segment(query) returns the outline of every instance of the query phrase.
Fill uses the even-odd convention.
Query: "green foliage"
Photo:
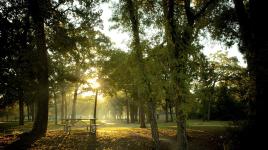
[[[233,3],[231,1],[223,0],[222,0],[218,2],[218,3],[214,10],[213,10],[208,18],[208,20],[209,22],[207,27],[209,32],[211,33],[212,38],[220,41],[224,43],[229,47],[239,42],[239,37],[240,35],[239,30],[238,21],[234,7]]]
[[[81,0],[66,0],[62,1],[51,1],[51,7],[46,7],[48,12],[45,16],[46,20],[46,27],[45,25],[47,45],[49,54],[49,78],[51,89],[56,93],[62,85],[68,82],[73,83],[79,82],[81,83],[89,77],[90,68],[94,66],[93,59],[96,59],[97,54],[100,50],[107,49],[111,44],[105,36],[96,29],[97,26],[101,26],[101,22],[100,18],[101,12],[99,4],[104,1],[96,0],[91,1]],[[31,103],[35,96],[35,90],[37,85],[36,78],[37,70],[36,65],[39,60],[37,58],[36,47],[34,47],[36,41],[33,40],[33,26],[32,19],[29,17],[28,10],[24,4],[18,1],[9,1],[8,3],[2,2],[0,6],[2,11],[0,12],[1,24],[1,43],[3,43],[3,48],[1,51],[1,73],[1,82],[0,86],[1,103],[1,107],[12,104],[18,99],[18,90],[22,89],[27,103]]]
[[[196,113],[198,114],[191,114],[192,116],[201,117],[207,120],[208,109],[211,109],[211,119],[235,120],[245,118],[249,108],[247,108],[247,100],[250,96],[250,88],[249,78],[247,74],[247,70],[239,65],[237,59],[232,57],[228,58],[226,53],[217,52],[213,57],[212,55],[212,60],[208,60],[204,59],[204,62],[200,65],[200,69],[198,81],[193,85],[195,86],[194,90],[196,99],[195,102]]]
[[[0,91],[1,98],[0,107],[4,107],[15,103],[19,96],[18,91],[24,91],[24,98],[30,99],[32,98],[28,94],[33,92],[33,87],[35,87],[36,83],[34,83],[35,77],[35,73],[33,69],[30,68],[34,66],[34,61],[32,58],[34,54],[33,37],[29,32],[32,32],[30,27],[29,16],[26,9],[22,4],[17,1],[11,1],[7,2],[1,2],[0,5],[1,10],[0,15],[1,24],[0,27],[0,41],[1,45],[0,62],[0,85],[1,93]]]

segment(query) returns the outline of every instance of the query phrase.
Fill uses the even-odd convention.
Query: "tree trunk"
[[[35,118],[35,103],[34,101],[31,105],[31,121],[33,122]]]
[[[168,115],[168,107],[169,103],[167,98],[165,98],[165,122],[169,122]]]
[[[133,41],[135,56],[137,65],[138,73],[140,74],[136,75],[139,77],[140,84],[145,87],[145,92],[146,96],[148,99],[148,107],[150,112],[149,112],[151,116],[151,128],[152,136],[155,146],[156,150],[160,149],[160,145],[158,131],[156,119],[154,115],[155,115],[154,103],[152,98],[151,91],[151,86],[149,82],[147,75],[146,77],[144,62],[142,52],[142,48],[140,44],[140,40],[139,33],[140,32],[139,27],[139,21],[138,6],[131,0],[126,0],[126,3],[131,23],[131,27],[133,36]]]
[[[71,117],[72,119],[76,119],[76,110],[77,98],[77,94],[79,86],[78,83],[76,83],[74,93],[73,103],[72,108],[72,113]]]
[[[134,117],[134,105],[135,104],[131,103],[130,108],[130,122],[133,123],[135,122]]]
[[[186,68],[185,64],[187,60],[185,59],[186,51],[189,47],[192,41],[192,29],[194,22],[192,14],[189,10],[190,4],[189,0],[184,0],[184,6],[186,10],[187,19],[188,23],[183,32],[181,37],[177,35],[176,28],[176,24],[174,14],[174,7],[175,3],[174,0],[162,0],[164,16],[165,20],[165,34],[167,41],[167,45],[169,49],[169,55],[171,58],[171,72],[173,87],[175,90],[175,96],[174,100],[175,104],[176,119],[177,125],[177,135],[178,149],[183,150],[187,150],[188,146],[186,132],[186,120],[185,115],[183,111],[182,104],[183,106],[183,100],[185,100],[186,90],[187,92],[186,83],[187,76],[186,73]]]
[[[30,111],[29,104],[25,105],[27,106],[27,120],[30,121]]]
[[[257,113],[258,115],[258,119],[262,120],[261,119],[261,118],[266,116],[267,108],[266,109],[267,104],[268,82],[268,50],[268,40],[267,33],[268,35],[267,27],[268,23],[264,21],[264,17],[260,17],[264,14],[267,14],[267,9],[265,6],[266,3],[263,1],[252,1],[250,5],[251,5],[252,15],[252,20],[254,32],[252,37],[256,38],[252,40],[253,49],[249,49],[255,53],[255,57],[253,61],[254,63],[256,79],[256,97],[255,100],[257,101],[252,103],[252,114],[254,117],[254,121],[256,118]],[[258,125],[261,124],[261,129],[265,129],[267,124],[258,123]]]
[[[148,100],[150,101],[146,104],[148,104],[149,114],[151,128],[151,132],[153,140],[155,147],[156,150],[159,150],[160,148],[160,143],[159,138],[158,127],[156,119],[155,109],[155,105],[153,101],[154,100]]]
[[[267,124],[261,120],[266,117],[265,115],[267,111],[267,105],[268,81],[267,77],[268,75],[268,58],[268,51],[267,22],[264,21],[263,15],[267,14],[266,1],[250,0],[248,5],[244,5],[243,0],[233,0],[235,5],[236,15],[237,15],[240,29],[240,39],[242,42],[242,47],[239,48],[245,55],[247,59],[249,73],[254,93],[252,93],[252,98],[249,102],[250,109],[249,116],[249,123],[247,128],[252,129],[248,131],[244,131],[248,137],[244,137],[244,139],[250,139],[250,137],[258,137],[258,131],[262,131],[266,129]],[[242,149],[255,149],[257,144],[260,147],[265,146],[265,141],[261,141],[258,139],[253,140],[240,141],[243,145]],[[259,121],[257,126],[257,120]]]
[[[96,121],[97,117],[96,114],[97,116],[96,112],[97,114],[97,103],[98,93],[98,89],[96,89],[95,97],[94,108],[94,112],[93,117],[95,120]],[[95,123],[97,123],[95,122],[93,122]]]
[[[134,122],[138,122],[138,112],[139,114],[138,106],[134,105],[133,106],[133,114]]]
[[[210,121],[211,107],[211,101],[209,97],[208,102],[208,106],[207,117],[207,121]]]
[[[145,119],[144,105],[140,102],[139,112],[140,116],[139,114],[140,118],[139,116],[140,124],[140,128],[146,128]]]
[[[170,116],[171,120],[169,121],[173,122],[173,111],[171,102],[169,102],[169,108]]]
[[[67,110],[68,106],[67,101],[68,101],[69,95],[66,95],[65,93],[64,106],[64,119],[67,119],[68,117],[68,108]]]
[[[44,27],[44,14],[46,14],[46,9],[48,9],[48,7],[49,1],[37,1],[32,0],[34,1],[30,1],[29,8],[31,15],[33,19],[34,27],[34,31],[37,50],[37,57],[38,62],[36,62],[37,76],[38,84],[38,88],[36,96],[37,111],[33,126],[32,131],[36,137],[43,136],[45,135],[47,130],[48,116],[48,103],[49,99],[48,84],[48,59],[46,45],[46,41]]]
[[[65,111],[65,107],[66,103],[65,105],[66,99],[66,95],[64,87],[62,87],[61,92],[61,99],[62,97],[61,102],[61,123],[64,123],[64,119],[63,121],[66,112]]]
[[[182,110],[183,109],[181,104],[183,103],[179,102],[180,103],[176,104],[176,116],[177,130],[177,134],[178,148],[179,150],[183,149],[181,150],[186,150],[188,149],[188,145],[186,144],[188,144],[186,131],[186,122],[185,115]]]
[[[57,96],[55,92],[54,93],[54,102],[55,116],[55,125],[59,124],[58,123],[57,121],[58,121],[57,115],[58,117],[57,113],[58,115],[57,104]]]
[[[126,116],[127,122],[128,125],[129,123],[129,110],[130,104],[129,103],[129,99],[127,95],[127,92],[125,90],[126,98],[126,110],[127,114],[126,112],[127,118]]]
[[[23,92],[21,88],[19,90],[19,125],[24,125],[24,105],[23,96]]]

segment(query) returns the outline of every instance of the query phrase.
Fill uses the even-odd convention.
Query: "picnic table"
[[[86,119],[88,118],[84,119],[86,118],[80,118],[76,119],[66,118],[68,119],[63,119],[64,121],[64,125],[63,123],[64,129],[64,131],[70,133],[71,129],[71,127],[75,126],[75,124],[78,124],[76,123],[81,122],[85,124],[86,126],[86,128],[87,132],[89,128],[89,132],[95,134],[96,132],[96,119],[94,118]],[[87,123],[89,120],[89,124]]]

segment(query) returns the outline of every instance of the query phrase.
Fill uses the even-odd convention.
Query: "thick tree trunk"
[[[179,102],[180,103],[176,104],[176,114],[177,130],[177,137],[178,145],[178,149],[187,150],[188,148],[188,144],[186,130],[186,122],[185,115],[182,110],[183,109],[181,105],[183,103]]]
[[[186,120],[185,115],[183,111],[182,104],[183,106],[183,100],[185,96],[187,89],[185,85],[186,75],[186,68],[184,63],[187,61],[184,56],[187,49],[191,42],[191,34],[193,22],[193,17],[188,7],[190,7],[190,0],[184,0],[184,6],[186,10],[188,25],[184,30],[182,37],[178,36],[176,30],[176,23],[174,17],[174,7],[175,3],[174,0],[162,0],[165,23],[165,34],[167,41],[167,45],[170,50],[169,54],[170,54],[172,64],[170,64],[171,68],[172,80],[173,85],[176,94],[174,99],[175,105],[176,118],[177,126],[177,135],[178,149],[183,150],[187,150],[188,146],[186,132]]]
[[[263,14],[267,14],[266,1],[250,0],[249,3],[249,7],[244,5],[243,0],[234,0],[235,8],[239,23],[242,46],[240,49],[245,55],[247,59],[249,73],[250,75],[253,89],[252,89],[255,93],[252,94],[252,98],[249,103],[250,107],[248,128],[252,130],[243,131],[247,133],[245,139],[250,139],[250,137],[256,137],[259,135],[257,131],[265,131],[267,124],[262,121],[266,116],[267,108],[268,79],[268,44],[268,38],[267,36],[268,32],[267,28],[268,24],[264,19]],[[252,140],[241,141],[242,145],[241,149],[256,149],[256,144],[260,147],[265,146],[265,141],[260,141],[262,140],[256,138]],[[257,124],[257,119],[259,123]]]
[[[37,111],[35,119],[33,126],[32,131],[36,136],[43,136],[45,135],[47,130],[48,116],[48,103],[49,99],[48,84],[48,62],[46,44],[45,34],[44,27],[44,18],[43,16],[45,12],[46,7],[46,1],[33,1],[30,5],[31,15],[33,17],[34,25],[36,46],[38,51],[37,54],[38,59],[37,57],[38,62],[36,62],[36,69],[38,69],[37,75],[38,85],[38,89],[36,99],[37,107]]]
[[[148,104],[149,114],[151,128],[151,132],[153,140],[155,147],[156,150],[159,150],[160,148],[160,143],[159,138],[158,127],[156,119],[155,108],[155,102],[154,104],[153,100],[148,100],[150,101],[146,104]]]
[[[255,53],[255,57],[253,61],[254,63],[256,78],[256,102],[254,102],[255,106],[252,106],[253,112],[252,112],[254,116],[258,114],[258,121],[262,120],[261,118],[266,116],[267,108],[266,109],[267,104],[268,82],[268,38],[267,36],[268,32],[267,27],[268,23],[266,22],[262,16],[263,14],[267,14],[266,2],[262,1],[252,0],[251,4],[250,2],[252,13],[251,11],[252,19],[251,23],[253,23],[252,27],[254,30],[252,36],[256,38],[255,39],[251,41],[253,46],[252,53]],[[262,128],[260,129],[265,129],[265,124],[260,123],[257,125],[262,124]]]
[[[77,98],[77,94],[79,86],[78,83],[76,83],[74,93],[73,103],[72,108],[72,113],[71,117],[72,119],[76,119],[76,110]]]

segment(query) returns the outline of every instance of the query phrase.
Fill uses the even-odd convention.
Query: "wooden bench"
[[[76,123],[81,122],[85,123],[86,129],[88,131],[93,134],[96,134],[96,128],[97,124],[96,123],[96,119],[92,118],[94,119],[85,119],[79,118],[81,119],[64,119],[65,123],[63,124],[59,124],[63,126],[64,133],[65,132],[71,133],[70,132],[72,127],[75,126]],[[89,124],[85,122],[85,121],[89,121]]]

